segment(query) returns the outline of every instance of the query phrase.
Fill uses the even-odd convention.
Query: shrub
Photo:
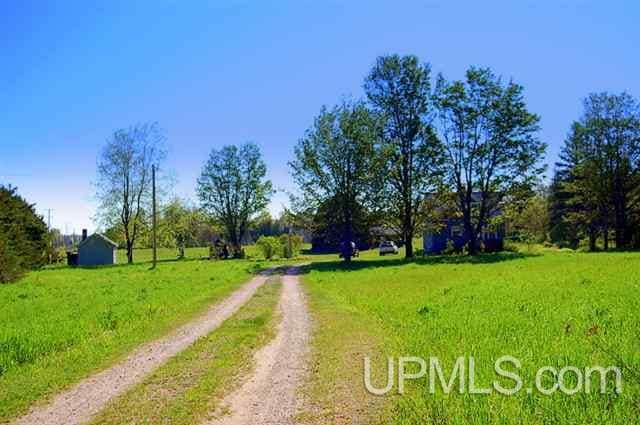
[[[279,239],[273,236],[260,236],[256,243],[256,244],[261,251],[265,259],[271,259],[275,254],[280,252],[282,248],[281,244]]]
[[[457,250],[453,241],[452,240],[448,240],[445,248],[443,252],[444,255],[452,255],[457,253]]]
[[[47,249],[47,254],[46,254],[49,259],[50,264],[57,264],[66,261],[66,249],[63,247],[57,247],[59,248],[49,246]]]
[[[295,235],[283,234],[279,236],[279,241],[282,247],[283,257],[288,258],[292,258],[297,256],[300,252],[302,248],[303,242],[303,238],[299,235]]]
[[[503,251],[507,252],[511,252],[518,253],[519,251],[519,249],[517,245],[512,241],[505,240],[504,245]]]

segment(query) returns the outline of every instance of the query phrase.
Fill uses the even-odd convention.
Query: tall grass
[[[493,367],[495,360],[504,355],[516,356],[522,363],[521,375],[527,388],[532,385],[537,368],[549,365],[559,368],[569,365],[579,367],[617,365],[623,369],[623,394],[615,394],[610,384],[608,394],[544,395],[522,391],[513,396],[492,395],[444,394],[442,390],[430,393],[427,378],[410,382],[405,396],[386,399],[393,408],[387,422],[403,424],[446,423],[634,423],[640,415],[640,383],[636,376],[640,365],[640,253],[587,254],[558,252],[539,255],[497,254],[471,259],[464,257],[441,257],[411,262],[365,259],[348,266],[336,263],[313,264],[304,279],[313,298],[330,300],[324,305],[335,305],[336,310],[357,312],[359,319],[369,317],[368,327],[384,334],[384,354],[397,356],[437,357],[449,374],[457,357],[476,357],[476,386],[489,387],[496,377]],[[321,337],[324,332],[340,333],[343,324],[327,321],[316,326]],[[356,368],[351,371],[362,378],[362,368]]]

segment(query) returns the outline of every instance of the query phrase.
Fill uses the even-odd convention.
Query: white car
[[[394,242],[392,241],[384,241],[380,243],[379,248],[379,254],[382,256],[386,254],[398,254],[398,248]]]

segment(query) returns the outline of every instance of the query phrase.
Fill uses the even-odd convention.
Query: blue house
[[[468,240],[465,234],[463,219],[460,215],[452,214],[440,221],[440,226],[432,226],[432,229],[425,231],[423,235],[423,247],[425,255],[434,254],[441,254],[450,247],[459,252],[463,251],[468,242]],[[483,248],[485,252],[493,252],[502,251],[504,247],[504,240],[505,228],[504,223],[488,227],[478,235],[477,248]],[[502,211],[499,205],[494,204],[494,207],[488,215],[489,220],[502,215]],[[480,194],[474,192],[472,196],[475,204],[480,202]],[[437,227],[438,231],[433,229]]]
[[[425,255],[434,254],[442,254],[450,245],[456,251],[463,251],[468,241],[465,235],[463,223],[462,219],[454,218],[444,220],[442,227],[439,231],[427,230],[423,236],[423,247]],[[488,230],[481,233],[478,239],[478,248],[482,247],[485,252],[493,252],[502,251],[504,247],[504,225],[498,225],[495,230]]]

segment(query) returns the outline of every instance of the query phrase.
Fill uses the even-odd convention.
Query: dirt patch
[[[218,417],[211,420],[207,424],[228,425],[249,424],[254,425],[273,424],[286,425],[295,423],[295,418],[302,404],[298,391],[305,378],[307,372],[308,348],[311,326],[306,304],[306,300],[299,281],[298,268],[290,268],[282,278],[282,293],[278,309],[282,318],[277,330],[276,337],[267,345],[257,352],[255,356],[256,366],[254,372],[238,391],[224,399],[222,412],[217,412]],[[229,414],[220,417],[224,412]]]
[[[179,328],[167,336],[139,347],[121,362],[101,372],[91,376],[57,395],[47,405],[35,407],[28,413],[15,421],[14,424],[68,425],[84,423],[106,406],[108,402],[142,380],[151,372],[172,357],[215,329],[241,308],[266,281],[271,270],[257,276],[225,299],[215,305],[201,317]]]

